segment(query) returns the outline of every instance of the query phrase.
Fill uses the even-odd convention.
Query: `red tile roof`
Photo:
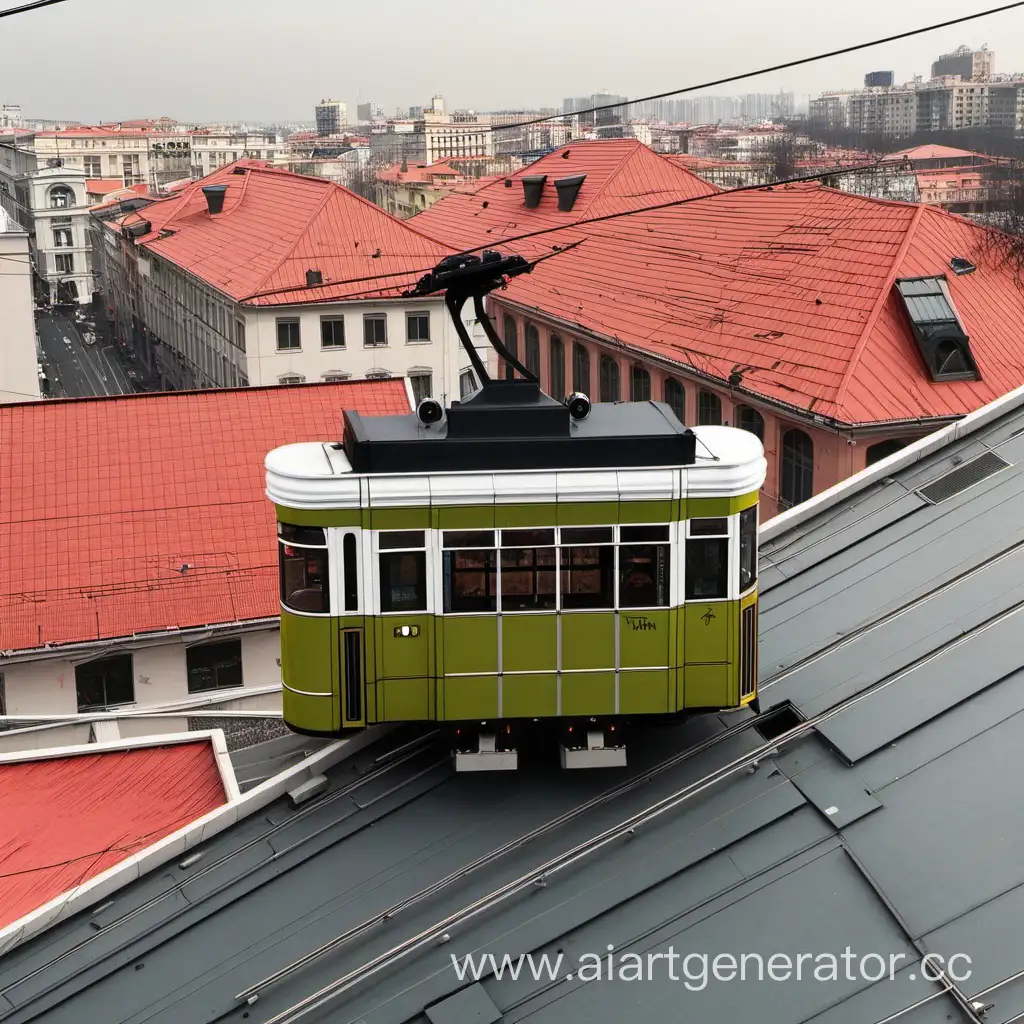
[[[173,197],[146,208],[144,219],[151,222],[152,231],[137,243],[181,267],[238,301],[248,298],[256,305],[292,305],[296,303],[324,302],[362,295],[390,281],[342,283],[353,279],[393,275],[404,284],[420,276],[453,251],[334,182],[268,167],[257,161],[237,161],[182,189]],[[202,186],[227,185],[222,213],[210,216]],[[320,269],[325,285],[314,289],[305,289],[306,270]],[[161,239],[161,231],[175,232]]]
[[[574,143],[564,146],[508,177],[490,181],[475,190],[460,188],[460,194],[447,196],[410,221],[422,232],[459,248],[470,248],[534,230],[570,224],[579,219],[633,210],[661,202],[710,195],[720,190],[635,140],[622,139]],[[583,173],[587,174],[571,212],[558,211],[554,180]],[[539,207],[532,209],[524,207],[521,177],[541,174],[548,175]],[[543,238],[538,250],[550,251],[550,239]]]
[[[544,262],[496,296],[619,343],[725,382],[734,371],[742,374],[742,388],[788,406],[850,425],[958,416],[982,406],[1024,382],[1024,339],[1013,325],[1024,321],[1024,295],[1010,266],[985,254],[996,234],[935,208],[864,198],[811,183],[722,193],[673,207],[584,225],[501,247],[531,256],[569,240],[585,239],[578,247]],[[945,274],[983,380],[932,383],[892,288],[895,278]],[[464,214],[450,237],[463,247],[489,243],[488,225],[472,208],[446,197],[418,219],[452,204],[435,222],[442,226]],[[979,271],[958,278],[948,268],[953,255],[976,261]],[[531,229],[521,198],[503,233]]]
[[[991,159],[983,154],[971,151],[935,144],[927,144],[890,154],[883,160],[901,160],[906,158],[912,161],[919,160],[944,159],[958,157],[978,157],[986,161]]]
[[[87,179],[85,183],[87,193],[91,195],[105,195],[111,192],[126,189],[123,179],[119,178],[117,179]]]
[[[200,741],[130,750],[115,750],[0,764],[0,929],[8,925],[224,804],[227,798],[211,741]]]
[[[439,162],[430,165],[420,164],[406,164],[404,171],[402,163],[396,163],[382,168],[376,172],[376,179],[380,181],[431,182],[438,177],[462,178],[462,173],[446,163]]]
[[[138,633],[274,616],[278,614],[274,510],[264,495],[264,459],[268,451],[285,443],[338,438],[343,408],[369,415],[410,412],[404,380],[392,380],[249,388],[0,405],[0,652]]]

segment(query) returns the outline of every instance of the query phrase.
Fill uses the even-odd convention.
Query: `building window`
[[[515,319],[511,316],[506,314],[503,320],[503,338],[504,344],[510,355],[518,359],[518,348],[517,327]],[[514,367],[510,364],[506,362],[505,369],[505,379],[510,380],[514,378]]]
[[[531,323],[527,323],[525,330],[525,345],[524,360],[526,368],[539,379],[540,373],[540,346],[539,333],[537,327]]]
[[[334,349],[345,348],[344,318],[340,317],[322,317],[320,322],[321,326],[321,344],[323,349]]]
[[[917,344],[934,381],[980,379],[967,336],[948,295],[944,277],[897,279],[896,288],[908,317]]]
[[[809,499],[813,493],[813,443],[810,437],[801,430],[795,428],[785,431],[782,440],[781,479],[780,484],[780,501],[786,509]]]
[[[620,397],[619,384],[619,368],[617,362],[607,355],[602,355],[600,361],[600,402],[618,402]]]
[[[425,531],[390,531],[380,533],[378,538],[381,612],[400,612],[425,611],[427,607]]]
[[[415,313],[406,313],[407,339],[409,343],[430,342],[430,333],[429,329],[430,319],[429,314],[421,312]]]
[[[380,347],[387,346],[387,314],[365,314],[363,318],[364,334],[364,347]]]
[[[132,655],[126,654],[99,659],[76,666],[75,673],[78,712],[114,707],[135,702]]]
[[[764,419],[758,411],[748,406],[742,405],[735,408],[735,423],[737,427],[752,433],[763,443],[764,439]]]
[[[465,369],[460,374],[460,398],[464,399],[475,392],[477,389],[476,379],[472,369]]]
[[[240,638],[226,641],[196,645],[186,648],[187,676],[188,693],[199,693],[214,690],[239,687],[243,685],[242,672],[241,645]]]
[[[74,273],[74,258],[73,254],[55,254],[55,269],[58,274],[70,274]]]
[[[581,342],[573,342],[573,391],[589,395],[591,390],[590,358],[587,348]]]
[[[632,366],[630,377],[630,400],[634,402],[642,402],[649,401],[651,397],[651,383],[649,371],[639,366]]]
[[[444,531],[442,535],[444,613],[471,612],[495,612],[497,608],[498,579],[497,574],[497,556],[494,530],[476,531]]]
[[[323,382],[334,383],[343,382],[351,378],[351,374],[342,371],[326,372],[322,377]]]
[[[306,379],[305,376],[296,374],[286,374],[279,377],[278,381],[280,385],[292,385],[304,383]]]
[[[432,374],[429,372],[418,372],[410,371],[409,378],[413,394],[414,403],[417,407],[424,399],[431,397],[432,391]]]
[[[235,320],[234,329],[234,343],[241,351],[245,352],[245,323],[241,320]]]
[[[754,505],[740,513],[739,520],[739,590],[742,594],[756,583],[757,573],[757,529],[758,507]]]
[[[297,318],[277,319],[276,326],[277,352],[300,349],[300,324]]]
[[[500,577],[501,603],[503,612],[553,610],[556,605],[556,572],[557,562],[553,529],[501,530]]]
[[[669,529],[667,525],[649,526],[620,526],[619,571],[619,604],[621,608],[657,607],[668,606],[669,600],[670,559]]]
[[[683,384],[673,377],[666,377],[664,385],[664,399],[681,423],[685,424],[685,390]]]
[[[102,158],[99,156],[84,156],[83,161],[84,171],[87,178],[97,179],[102,177]]]
[[[282,604],[286,607],[301,612],[326,613],[330,612],[329,561],[324,528],[295,526],[279,522],[278,528],[279,544],[280,592]]]
[[[560,401],[566,397],[565,382],[565,356],[563,342],[559,336],[552,334],[549,340],[549,394]]]
[[[866,453],[866,466],[870,466],[883,459],[906,447],[908,443],[906,440],[894,439],[883,441],[868,447]]]
[[[701,600],[722,599],[727,597],[728,583],[728,518],[714,518],[710,519],[692,519],[687,522],[686,563],[686,600]]]
[[[75,206],[75,201],[74,192],[66,186],[62,185],[56,185],[49,190],[49,204],[51,208],[69,208]]]
[[[721,425],[722,419],[722,410],[720,398],[713,393],[701,390],[698,394],[698,425]]]
[[[73,243],[71,229],[59,229],[55,228],[53,232],[54,242],[54,246],[58,248],[65,247],[72,247]]]

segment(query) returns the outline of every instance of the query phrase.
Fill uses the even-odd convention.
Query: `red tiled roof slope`
[[[153,229],[137,242],[237,300],[266,292],[275,293],[251,300],[258,306],[330,301],[365,294],[369,289],[389,284],[388,280],[339,284],[354,279],[392,275],[404,284],[420,276],[453,252],[361,197],[330,181],[270,168],[257,161],[237,161],[180,190],[174,197],[146,207],[145,212],[124,218],[126,223],[148,220]],[[222,213],[210,215],[202,186],[227,185]],[[304,276],[309,268],[322,271],[324,286],[307,290]],[[162,231],[175,232],[161,239]]]
[[[447,196],[409,221],[431,237],[465,250],[537,230],[568,225],[578,220],[639,209],[658,203],[715,194],[719,189],[633,139],[569,143],[508,177],[501,177],[473,190],[461,188],[459,194]],[[572,211],[559,211],[554,180],[586,173]],[[522,176],[547,174],[540,205],[531,210],[524,207]],[[544,237],[533,243],[517,244],[517,251],[528,256],[550,251],[550,239]]]
[[[264,493],[264,459],[268,451],[286,443],[339,438],[344,408],[366,415],[409,413],[410,409],[403,379],[129,396],[115,398],[0,405],[0,601],[0,651],[130,635],[134,633],[266,617],[278,614],[274,512]]]
[[[1024,319],[1024,295],[1011,268],[991,253],[992,232],[937,209],[865,198],[812,184],[723,193],[691,203],[546,235],[531,241],[550,245],[585,236],[581,246],[538,265],[531,274],[516,278],[500,297],[722,380],[740,371],[743,389],[849,425],[958,416],[989,402],[1024,382],[1024,336],[1017,327]],[[895,278],[946,274],[983,380],[935,383],[928,375],[893,288]],[[948,269],[953,255],[978,262],[978,272],[958,278]]]
[[[0,764],[0,899],[0,929],[221,806],[227,799],[211,742],[207,740],[172,745]]]

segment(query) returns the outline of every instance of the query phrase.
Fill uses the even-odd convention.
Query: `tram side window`
[[[503,612],[553,610],[556,605],[556,570],[557,566],[554,529],[536,529],[532,530],[501,530],[501,604]]]
[[[686,545],[686,600],[720,599],[727,597],[728,583],[728,520],[724,518],[694,519],[689,521],[689,535]]]
[[[379,554],[381,611],[386,612],[426,611],[427,603],[425,531],[390,531],[380,533],[378,542]]]
[[[561,576],[561,608],[566,609],[593,609],[612,608],[614,603],[614,527],[565,527],[561,532],[560,566]]]
[[[329,583],[329,564],[324,531],[318,527],[300,527],[279,523],[280,591],[282,603],[293,610],[317,613],[326,613],[330,611]]]
[[[747,590],[756,582],[757,574],[757,505],[741,511],[739,519],[739,588],[741,593]]]
[[[348,533],[344,535],[342,552],[343,560],[344,600],[346,611],[357,611],[359,606],[357,547],[355,533]]]
[[[669,605],[670,560],[669,529],[667,525],[650,526],[620,526],[619,573],[619,607],[624,608],[661,607]]]
[[[444,613],[472,612],[495,612],[497,608],[497,556],[494,530],[476,531],[446,531],[442,534]]]

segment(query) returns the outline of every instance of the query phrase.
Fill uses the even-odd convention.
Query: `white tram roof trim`
[[[265,459],[268,498],[279,505],[299,509],[354,509],[366,504],[361,493],[376,507],[444,505],[548,503],[574,501],[662,500],[688,497],[739,496],[760,489],[768,471],[762,444],[756,436],[735,427],[697,427],[698,461],[692,466],[675,468],[657,467],[625,469],[571,469],[547,471],[514,470],[493,473],[473,471],[424,474],[354,474],[344,452],[325,442],[291,444],[271,451]]]

